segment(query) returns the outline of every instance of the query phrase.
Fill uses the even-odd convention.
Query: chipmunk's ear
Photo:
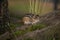
[[[38,17],[39,17],[39,15],[35,15]]]
[[[32,17],[34,18],[39,18],[39,15],[35,15],[35,16]]]

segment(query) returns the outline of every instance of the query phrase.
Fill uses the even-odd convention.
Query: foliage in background
[[[14,15],[16,11],[17,13],[15,14],[23,14],[25,11],[25,13],[29,13],[30,6],[29,1],[30,0],[22,1],[24,0],[20,1],[22,0],[15,1],[11,0],[13,1],[9,0],[9,10],[14,12]],[[41,14],[48,13],[49,12],[53,10],[53,6],[52,3],[46,2],[48,3],[43,2],[45,3],[38,1],[41,2],[37,5],[39,5],[39,8],[36,7],[38,6],[35,7],[36,9],[35,9],[37,13],[38,15],[38,13]],[[34,11],[34,6],[32,6],[33,11]],[[37,8],[39,10],[36,10]],[[40,10],[41,8],[42,10]],[[39,12],[41,11],[41,13]],[[34,1],[33,0],[33,2],[34,2]],[[37,3],[36,2],[36,4],[37,4]],[[43,6],[43,4],[44,4],[44,5]]]

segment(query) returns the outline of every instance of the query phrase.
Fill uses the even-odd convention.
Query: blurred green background
[[[27,13],[29,13],[30,6],[29,2],[30,4],[30,0],[9,0],[9,9],[11,13],[12,15],[12,13],[17,15],[21,15]],[[43,2],[39,1],[39,5],[38,12],[39,14],[44,14],[52,11],[53,10],[53,6],[52,2]],[[41,10],[41,13],[40,12]]]

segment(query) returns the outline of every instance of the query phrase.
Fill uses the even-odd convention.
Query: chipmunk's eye
[[[35,15],[38,16],[39,18],[39,15]]]

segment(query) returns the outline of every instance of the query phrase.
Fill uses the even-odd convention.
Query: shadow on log
[[[0,40],[7,40],[9,37],[9,33],[7,32],[1,35],[0,36]]]

